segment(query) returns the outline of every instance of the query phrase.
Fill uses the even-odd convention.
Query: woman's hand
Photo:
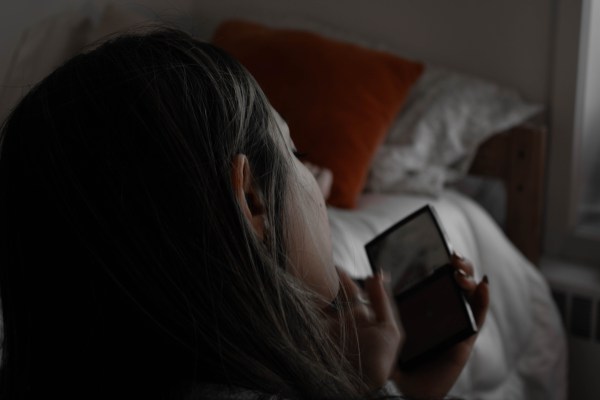
[[[395,371],[392,378],[404,395],[417,398],[443,398],[452,387],[463,369],[469,357],[475,342],[477,335],[473,335],[440,354],[408,371],[400,370]],[[477,326],[481,328],[488,310],[489,300],[488,282],[486,276],[478,285],[473,279],[473,266],[466,260],[454,254],[452,258],[452,264],[456,270],[456,281],[463,290],[467,299],[471,306]]]
[[[329,169],[312,164],[308,162],[304,161],[303,163],[312,174],[314,177],[322,193],[324,198],[327,200],[330,194],[333,181],[333,174]]]
[[[364,292],[356,285],[346,272],[338,268],[340,279],[341,288],[345,296],[341,296],[341,301],[346,303],[349,313],[345,315],[347,332],[349,332],[348,343],[342,344],[348,356],[371,389],[377,389],[384,385],[390,377],[397,360],[397,354],[403,335],[397,319],[389,296],[384,287],[384,279],[382,273],[366,279]],[[356,326],[356,339],[353,335],[352,325]]]

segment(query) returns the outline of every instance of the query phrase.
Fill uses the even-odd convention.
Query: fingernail
[[[366,288],[365,287],[365,279],[353,279],[354,282],[362,289]]]
[[[483,279],[482,280],[486,285],[489,284],[489,280],[487,275],[484,275]]]
[[[388,284],[391,282],[391,275],[389,271],[384,269],[380,269],[378,274],[380,278],[383,283]]]
[[[460,278],[465,279],[463,280],[473,281],[474,279],[474,277],[465,271],[461,269],[456,269],[456,274],[460,276]]]
[[[464,260],[464,256],[460,253],[458,251],[454,251],[454,256],[460,260]]]
[[[462,275],[460,276],[467,278],[465,277],[469,277],[469,275],[463,270],[461,269],[457,269],[455,270],[457,274]]]
[[[384,282],[384,283],[389,284],[391,284],[392,279],[391,277],[391,273],[389,271],[385,271],[383,276]]]
[[[366,297],[362,294],[360,293],[356,296],[355,300],[360,304],[366,305],[370,305],[370,302],[368,298],[364,298]]]

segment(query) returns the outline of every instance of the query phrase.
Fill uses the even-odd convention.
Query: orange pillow
[[[333,182],[328,202],[335,207],[355,208],[357,198],[364,187],[372,159],[394,118],[402,106],[410,87],[418,78],[423,70],[423,64],[402,59],[386,53],[328,39],[312,33],[295,30],[271,28],[248,21],[230,20],[221,24],[214,33],[213,42],[239,60],[257,80],[273,106],[288,123],[293,141],[300,152],[307,154],[307,161],[330,169],[333,174]]]

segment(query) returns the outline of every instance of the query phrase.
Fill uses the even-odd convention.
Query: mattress
[[[470,359],[450,394],[470,399],[565,399],[567,395],[566,341],[562,323],[546,282],[540,273],[510,242],[487,213],[476,203],[455,191],[447,190],[435,198],[403,194],[397,195],[363,194],[356,210],[328,209],[335,263],[356,277],[368,276],[370,269],[363,245],[391,225],[425,204],[433,205],[454,249],[472,262],[475,269],[475,278],[479,281],[484,274],[488,276],[490,284],[490,307],[485,324],[480,332]]]

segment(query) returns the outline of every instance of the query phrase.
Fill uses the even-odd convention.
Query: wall
[[[99,5],[107,2],[107,0],[3,0],[0,3],[0,83],[5,75],[10,57],[23,31],[44,19],[68,9],[76,9],[83,8],[93,13],[92,7],[100,9]],[[134,4],[139,8],[145,8],[148,14],[160,14],[187,13],[193,0],[138,0],[134,1],[116,0],[115,3]]]
[[[390,48],[402,54],[476,74],[520,89],[526,98],[545,103],[549,94],[550,61],[552,44],[553,0],[529,0],[525,2],[518,0],[487,1],[469,0],[442,1],[436,0],[380,0],[376,2],[361,0],[341,0],[335,1],[305,0],[301,2],[293,0],[224,0],[219,2],[196,1],[193,10],[198,17],[206,21],[204,27],[199,28],[200,33],[211,31],[217,21],[228,16],[250,17],[276,24],[297,25],[321,23],[325,26],[347,32],[373,43],[385,41]]]
[[[600,180],[600,159],[598,155],[600,148],[600,107],[600,2],[596,1],[591,1],[589,5],[590,18],[589,35],[587,46],[586,64],[585,69],[584,98],[584,102],[582,115],[583,145],[585,165],[587,166],[587,170],[585,171],[587,191],[586,196],[588,201],[600,212],[600,188],[597,184]]]
[[[9,58],[22,32],[25,28],[34,24],[46,17],[66,8],[75,6],[78,0],[55,0],[51,1],[39,0],[13,0],[0,2],[0,77],[4,77]]]
[[[587,237],[577,226],[577,208],[582,185],[587,183],[598,189],[597,183],[600,176],[589,171],[586,183],[582,162],[593,164],[599,169],[598,154],[600,147],[600,45],[600,3],[595,0],[560,0],[559,4],[554,67],[553,90],[551,105],[553,112],[547,199],[546,238],[546,252],[548,256],[542,263],[542,270],[555,290],[565,294],[565,319],[569,333],[570,373],[570,398],[585,400],[600,399],[600,383],[595,372],[600,368],[600,278],[598,237]]]
[[[597,35],[600,19],[597,0],[558,0],[556,37],[554,54],[550,104],[551,125],[546,202],[545,250],[548,255],[572,259],[581,262],[597,264],[600,259],[600,246],[598,246],[598,235],[590,234],[578,224],[578,208],[585,185],[583,162],[586,157],[597,160],[598,133],[600,129],[598,116],[600,84],[598,54],[599,38],[589,36],[589,28]],[[592,142],[581,142],[584,138]]]
[[[196,18],[204,22],[193,26],[199,34],[207,35],[219,20],[229,16],[251,16],[274,23],[285,21],[312,21],[362,37],[375,44],[384,40],[391,49],[403,54],[479,75],[520,89],[527,98],[545,103],[548,96],[549,62],[551,47],[552,0],[505,0],[501,1],[455,0],[451,2],[435,0],[380,0],[376,2],[361,0],[302,0],[222,0],[218,1],[200,0],[142,0],[130,1],[120,0],[121,3],[133,3],[157,13],[192,11]],[[82,6],[88,0],[9,0],[0,3],[0,77],[4,75],[7,58],[24,28],[66,7]]]
[[[600,270],[596,268],[592,269],[585,265],[549,258],[545,258],[542,262],[544,274],[551,285],[565,324],[565,330],[567,334],[569,359],[569,398],[576,400],[595,400],[600,398],[600,381],[597,377],[597,372],[600,368]],[[582,302],[586,304],[582,307]]]

